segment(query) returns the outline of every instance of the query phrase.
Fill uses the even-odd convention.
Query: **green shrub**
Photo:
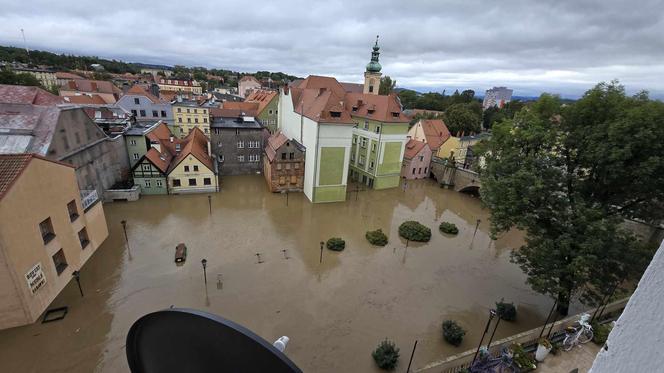
[[[412,241],[423,242],[429,242],[431,235],[431,230],[427,227],[415,221],[406,221],[399,226],[399,235],[402,237]]]
[[[600,324],[596,322],[592,322],[593,336],[593,342],[599,345],[603,345],[605,343],[612,328],[611,328],[610,324]]]
[[[333,237],[328,240],[326,244],[326,247],[331,250],[337,251],[341,251],[345,249],[345,241],[342,239],[337,237]]]
[[[514,321],[517,315],[516,308],[513,303],[507,303],[502,300],[496,303],[496,309],[497,313],[502,320],[509,321]]]
[[[446,222],[442,222],[439,226],[439,230],[443,233],[455,235],[458,234],[459,231],[457,227],[454,223]]]
[[[465,330],[454,321],[452,320],[445,320],[442,325],[443,335],[444,339],[449,343],[453,345],[458,347],[461,343],[465,334]]]
[[[394,343],[386,339],[380,343],[376,349],[372,352],[372,356],[379,368],[386,370],[393,370],[396,366],[398,362],[399,356],[399,348],[396,347]]]
[[[365,236],[366,238],[371,244],[379,246],[385,246],[388,242],[388,237],[383,233],[381,229],[377,229],[379,230],[371,231],[367,231]]]

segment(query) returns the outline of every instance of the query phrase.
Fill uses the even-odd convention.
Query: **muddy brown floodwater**
[[[484,327],[489,308],[502,298],[518,305],[518,322],[501,322],[496,339],[534,327],[543,321],[552,301],[530,290],[520,269],[509,261],[509,249],[520,244],[522,239],[517,231],[493,241],[488,236],[488,213],[476,198],[440,188],[432,180],[410,181],[407,189],[351,192],[345,203],[312,205],[302,194],[290,194],[287,207],[285,195],[268,193],[262,176],[225,177],[222,192],[212,195],[212,215],[209,211],[207,195],[151,196],[132,203],[118,202],[104,205],[110,233],[108,238],[81,271],[81,282],[86,296],[82,299],[73,280],[50,306],[70,306],[66,318],[54,323],[32,325],[0,331],[0,372],[128,372],[124,342],[130,325],[142,315],[174,305],[208,311],[245,325],[270,342],[285,334],[292,339],[285,352],[304,372],[378,372],[370,353],[383,338],[394,340],[401,349],[400,371],[404,371],[415,339],[419,340],[413,366],[420,367],[432,361],[476,347]],[[425,244],[410,243],[408,249],[396,230],[404,220],[417,220],[432,228],[432,240]],[[456,319],[468,332],[460,348],[444,344],[440,330],[443,319]],[[319,266],[319,242],[334,236],[346,239],[346,249],[339,253],[325,250]],[[365,231],[380,228],[390,237],[387,247],[374,247],[365,240]],[[182,267],[174,264],[174,248],[180,241],[188,246],[188,259]],[[442,235],[437,228],[440,221],[452,221],[461,231],[454,237]],[[129,246],[125,246],[120,220],[127,219]],[[207,290],[203,280],[201,258],[207,258]],[[476,219],[482,220],[475,236]]]

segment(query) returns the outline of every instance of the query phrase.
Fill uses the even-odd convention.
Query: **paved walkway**
[[[595,358],[601,347],[591,342],[581,345],[580,345],[567,352],[561,351],[556,355],[549,354],[543,363],[538,364],[537,372],[546,373],[570,373],[574,368],[578,369],[578,373],[586,373],[590,369]]]

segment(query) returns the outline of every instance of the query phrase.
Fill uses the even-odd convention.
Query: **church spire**
[[[375,43],[372,49],[371,57],[371,61],[367,64],[365,73],[364,74],[365,79],[363,93],[366,94],[372,94],[377,95],[380,87],[381,71],[382,68],[379,62],[379,53],[380,48],[378,44],[378,40],[379,36],[377,34]]]
[[[380,47],[378,45],[379,34],[376,37],[375,45],[373,46],[373,50],[371,54],[371,60],[369,64],[367,64],[366,69],[367,72],[376,73],[380,72],[382,67],[379,62],[379,56],[380,52],[379,51]]]

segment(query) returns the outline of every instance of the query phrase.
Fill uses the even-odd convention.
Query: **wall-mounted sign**
[[[25,275],[28,285],[33,295],[38,289],[39,289],[45,285],[46,281],[45,275],[42,270],[41,262],[39,262],[27,273]]]

